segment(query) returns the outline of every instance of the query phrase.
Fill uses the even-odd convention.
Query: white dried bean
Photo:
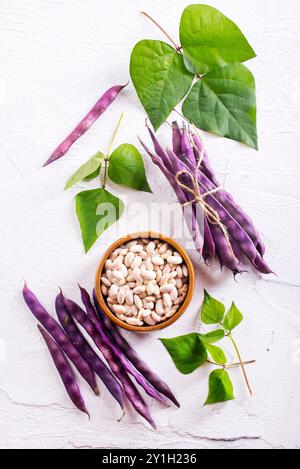
[[[161,299],[157,301],[155,309],[158,315],[162,316],[164,312],[164,307],[163,302]]]
[[[124,276],[123,275],[120,271],[116,270],[114,271],[113,272],[113,276],[114,280],[116,280],[118,282],[124,280]]]
[[[156,278],[157,282],[161,282],[160,281],[162,277],[162,272],[159,268],[159,270],[157,270],[156,274]]]
[[[136,281],[142,281],[141,276],[141,272],[139,268],[140,267],[135,267],[133,271],[133,275]]]
[[[132,262],[131,264],[131,268],[134,270],[135,268],[139,268],[142,264],[142,262],[143,262],[141,257],[140,256],[136,256]]]
[[[128,274],[128,270],[125,264],[122,264],[120,268],[120,272],[122,273],[124,278],[127,278]]]
[[[135,257],[133,253],[131,252],[130,252],[126,255],[125,259],[125,263],[126,267],[130,267]]]
[[[182,270],[184,277],[188,277],[189,276],[188,269],[186,265],[183,265],[182,268]]]
[[[178,278],[182,278],[183,276],[183,272],[181,267],[179,266],[177,266],[176,270]]]
[[[148,256],[148,254],[144,251],[143,250],[140,254],[140,258],[141,257],[143,261],[147,260]]]
[[[169,274],[169,279],[173,279],[177,277],[177,271],[174,271]]]
[[[118,257],[121,252],[121,249],[117,249],[110,255],[110,259],[113,261]]]
[[[162,254],[166,253],[168,249],[168,244],[166,243],[162,245],[159,249],[159,253]]]
[[[144,321],[147,325],[152,326],[156,325],[156,323],[152,317],[153,316],[149,316],[145,318],[144,317]]]
[[[147,257],[145,265],[146,265],[147,270],[148,270],[152,271],[154,268],[154,266],[152,262],[151,263],[151,258],[149,257]]]
[[[138,295],[134,295],[134,302],[136,306],[139,310],[143,308],[143,304],[141,299]]]
[[[126,307],[122,305],[118,305],[120,304],[116,305],[112,305],[112,307],[113,311],[117,314],[126,314]]]
[[[152,312],[150,309],[143,309],[140,311],[143,311],[143,317],[145,318],[150,316]]]
[[[112,271],[111,270],[107,270],[106,273],[107,277],[110,281],[112,284],[113,279],[112,275]]]
[[[143,325],[143,321],[141,321],[137,318],[126,318],[126,322],[130,325],[135,326],[141,326]]]
[[[167,293],[171,292],[172,288],[172,285],[171,285],[167,283],[165,284],[164,285],[160,287],[160,292],[163,293]]]
[[[135,253],[139,253],[143,251],[144,249],[142,245],[138,244],[136,245],[135,245],[130,248],[130,252]]]
[[[128,285],[130,289],[132,289],[136,287],[136,282],[130,282],[126,285]]]
[[[111,284],[110,280],[106,277],[101,277],[101,279],[102,283],[108,287],[112,286],[111,285]]]
[[[146,271],[142,272],[142,275],[145,280],[154,280],[156,277],[156,273],[152,271],[144,270]]]
[[[123,262],[123,256],[118,256],[111,266],[111,270],[116,270],[120,268]]]
[[[165,293],[164,295],[163,293],[163,302],[165,306],[170,306],[171,308],[172,304],[172,301],[169,293]]]
[[[164,260],[159,256],[153,256],[152,259],[152,263],[155,265],[164,265]]]
[[[111,299],[115,299],[117,298],[118,290],[119,292],[119,287],[117,285],[113,284],[110,288],[109,292],[109,296]]]
[[[177,298],[178,299],[174,301],[174,305],[180,305],[182,302],[183,304],[183,302],[185,298],[184,296],[180,296]]]
[[[111,268],[113,264],[113,262],[109,259],[108,259],[105,264],[105,269],[107,270],[111,270]]]
[[[162,286],[168,282],[169,278],[169,274],[164,274],[161,278],[160,282],[158,283]]]
[[[122,321],[125,322],[126,322],[127,318],[125,315],[116,314],[117,318]]]
[[[158,285],[156,285],[154,286],[154,290],[153,292],[156,297],[160,297],[160,289]]]
[[[155,242],[151,241],[146,248],[146,250],[149,255],[153,255],[155,251],[156,246]]]
[[[120,289],[117,296],[117,300],[120,305],[123,305],[125,301],[125,294],[124,290]]]
[[[108,289],[106,285],[102,285],[101,288],[102,294],[105,296],[109,295],[108,294]]]
[[[132,248],[131,247],[136,245],[138,242],[137,240],[133,240],[128,242],[127,241],[126,245],[128,248]]]
[[[173,287],[175,288],[172,288],[172,289],[169,294],[170,294],[170,297],[173,303],[178,297],[178,292],[177,288]]]
[[[139,295],[145,292],[146,291],[146,287],[144,286],[138,286],[134,288],[133,291],[134,294]]]
[[[153,310],[155,305],[154,306],[154,302],[149,302],[145,299],[143,299],[143,305],[145,309]]]
[[[178,256],[172,255],[174,256],[170,256],[167,258],[167,262],[172,265],[178,265],[182,264],[183,260],[182,259],[178,254]]]
[[[166,264],[164,268],[162,273],[164,274],[162,275],[170,274],[171,270],[171,266],[168,264]]]
[[[155,287],[153,283],[151,282],[147,285],[146,290],[148,295],[150,296],[154,294],[154,289]]]
[[[184,286],[183,285],[182,279],[177,279],[176,283],[176,287],[179,289],[180,289]]]
[[[127,305],[132,306],[134,302],[133,292],[130,289],[126,294],[126,301]]]
[[[155,312],[153,311],[151,315],[152,319],[157,323],[161,322],[161,316],[160,316]]]

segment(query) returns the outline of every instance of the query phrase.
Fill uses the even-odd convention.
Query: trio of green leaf
[[[201,321],[207,325],[216,325],[218,328],[206,334],[194,333],[169,339],[161,339],[161,341],[169,353],[175,365],[180,372],[184,374],[190,374],[200,367],[208,363],[220,367],[220,369],[214,370],[209,377],[209,390],[205,405],[229,401],[235,399],[234,395],[233,386],[227,370],[237,366],[241,366],[247,386],[251,395],[252,393],[244,366],[253,362],[243,362],[237,345],[231,333],[242,321],[244,317],[233,302],[227,314],[223,304],[211,296],[205,291],[204,299],[201,312]],[[238,357],[238,363],[228,365],[226,356],[223,349],[213,344],[215,344],[226,337],[229,339],[233,345]]]
[[[122,115],[113,136],[109,150],[105,156],[100,150],[78,169],[68,180],[65,186],[65,191],[81,181],[90,181],[100,176],[102,168],[104,173],[103,179],[103,186],[98,189],[83,191],[76,195],[76,212],[80,225],[85,252],[89,251],[101,234],[120,218],[124,210],[124,204],[119,198],[107,191],[106,186],[108,177],[113,182],[140,191],[151,192],[151,189],[147,181],[143,159],[140,153],[134,145],[130,144],[122,144],[111,153],[113,143],[122,119]]]
[[[238,26],[218,10],[207,5],[189,5],[183,12],[180,24],[180,46],[176,44],[164,30],[149,15],[145,14],[166,34],[172,45],[156,40],[143,40],[136,45],[132,51],[130,67],[131,77],[140,100],[156,130],[164,123],[174,108],[185,98],[182,108],[183,117],[199,128],[246,144],[257,149],[256,106],[255,79],[250,70],[242,63],[257,56]]]

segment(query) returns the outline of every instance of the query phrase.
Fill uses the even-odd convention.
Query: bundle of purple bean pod
[[[253,267],[261,273],[267,274],[273,273],[264,260],[265,246],[251,219],[236,203],[233,198],[219,183],[210,164],[209,159],[199,136],[187,130],[184,124],[181,130],[175,121],[172,128],[173,149],[164,150],[149,127],[148,128],[154,147],[154,152],[142,142],[141,143],[153,161],[161,170],[168,180],[175,192],[179,201],[183,208],[185,219],[198,251],[207,263],[214,258],[218,259],[222,269],[224,265],[236,274],[245,271],[247,263],[251,263]]]
[[[55,321],[25,284],[23,294],[26,303],[33,314],[45,328],[38,327],[45,341],[70,398],[77,408],[83,412],[88,413],[75,376],[69,361],[74,365],[82,376],[89,384],[97,396],[99,392],[94,373],[98,375],[124,412],[126,396],[137,412],[147,420],[153,428],[156,428],[146,403],[138,390],[132,382],[129,375],[133,377],[146,393],[163,404],[167,403],[166,398],[179,405],[170,388],[138,357],[136,353],[120,334],[113,326],[108,318],[99,317],[87,291],[80,287],[82,301],[86,309],[86,312],[74,302],[65,298],[60,290],[55,302],[57,316],[62,327]],[[80,330],[77,323],[84,328],[102,354],[107,364],[104,363],[93,349]]]

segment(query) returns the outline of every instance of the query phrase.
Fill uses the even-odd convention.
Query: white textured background
[[[72,297],[77,298],[76,281],[91,288],[97,263],[106,246],[119,235],[140,228],[156,228],[156,221],[148,221],[142,213],[126,218],[107,233],[88,255],[84,255],[73,207],[73,199],[78,187],[67,193],[62,192],[65,180],[79,165],[99,148],[105,149],[120,112],[125,110],[126,116],[117,143],[136,142],[137,133],[145,137],[144,115],[131,86],[89,132],[75,145],[66,158],[46,169],[40,168],[53,149],[109,86],[127,82],[130,52],[135,42],[143,38],[162,38],[160,32],[138,13],[144,8],[160,21],[176,39],[180,13],[189,1],[153,0],[0,0],[0,172],[1,176],[0,219],[0,305],[0,448],[142,447],[193,448],[295,448],[300,446],[300,271],[299,236],[300,59],[299,55],[300,3],[296,0],[253,0],[249,3],[238,0],[211,1],[242,28],[259,57],[249,64],[257,79],[260,149],[258,153],[236,143],[207,135],[206,143],[212,160],[226,186],[253,217],[267,244],[267,258],[278,276],[264,277],[246,274],[235,282],[229,273],[202,273],[192,307],[186,315],[163,334],[169,337],[196,329],[203,286],[228,304],[234,299],[245,315],[245,321],[237,333],[245,358],[256,358],[258,363],[247,370],[255,391],[253,400],[248,399],[239,369],[232,373],[238,398],[236,402],[208,408],[202,406],[207,390],[207,368],[186,377],[179,375],[157,339],[160,335],[128,337],[144,358],[171,384],[183,404],[180,410],[163,408],[148,400],[159,428],[156,433],[129,410],[126,419],[117,424],[118,408],[103,388],[101,398],[95,399],[83,382],[82,388],[92,415],[91,422],[74,409],[66,396],[35,327],[35,322],[22,302],[21,290],[24,277],[52,312],[58,284]],[[154,195],[138,196],[148,202],[174,201],[174,197],[161,175],[147,158],[146,164]],[[127,200],[127,208],[134,202],[137,193],[113,188]]]

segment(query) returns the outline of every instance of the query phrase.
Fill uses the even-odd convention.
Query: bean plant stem
[[[105,169],[104,170],[104,176],[103,187],[105,190],[107,179],[108,170],[109,160],[110,156],[115,139],[122,121],[124,114],[123,112],[120,117],[117,125],[115,129],[109,145],[108,150],[106,156],[104,160]]]
[[[219,366],[221,366],[226,369],[229,369],[241,366],[241,363],[235,363],[227,365],[222,365],[218,363],[208,360],[208,363],[212,365]],[[251,361],[247,361],[243,362],[243,365],[248,365],[256,363],[256,360],[249,360]]]
[[[160,25],[160,24],[147,13],[143,11],[140,13],[142,14],[155,24],[169,40],[178,52],[181,53],[181,47],[177,44],[176,43],[171,37]]]
[[[244,363],[241,356],[240,352],[236,343],[232,336],[231,332],[228,336],[228,337],[231,341],[236,351],[239,361],[240,365],[242,369],[246,384],[251,396],[253,395],[252,389],[251,389],[249,381],[244,367]]]

